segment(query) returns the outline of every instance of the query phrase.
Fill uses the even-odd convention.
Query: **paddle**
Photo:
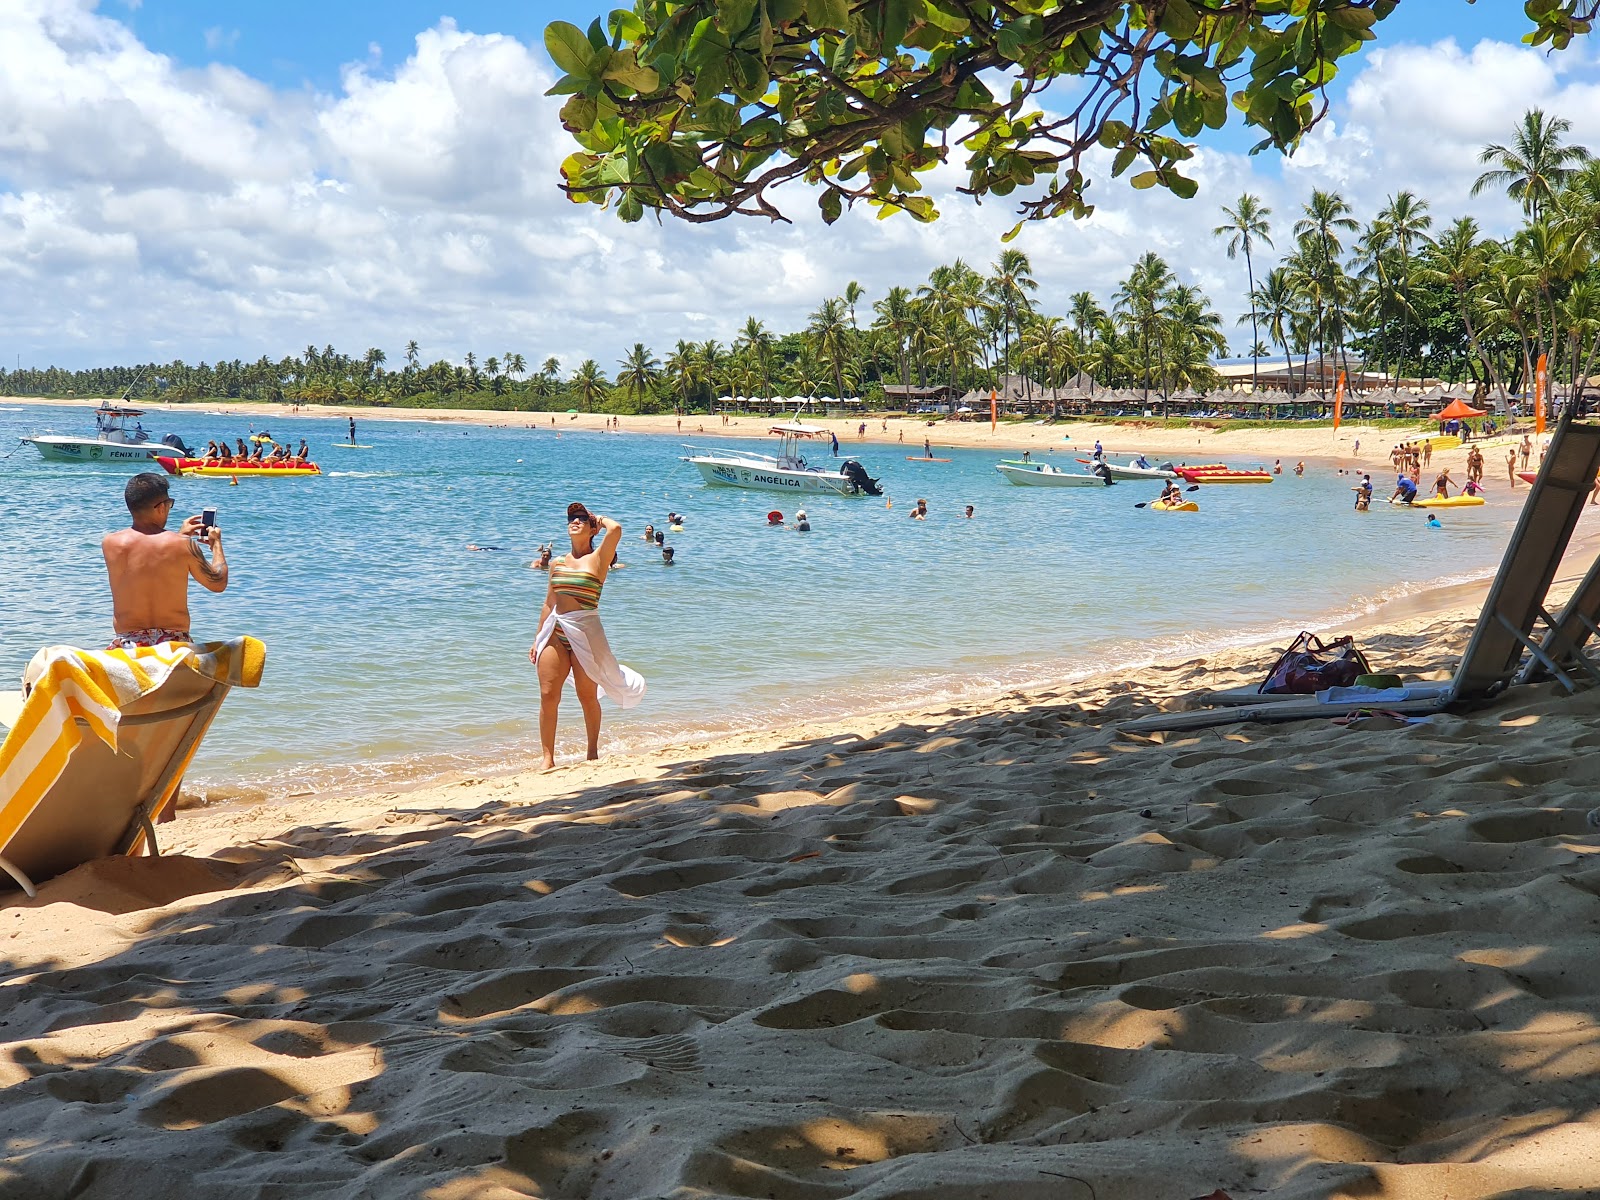
[[[1200,489],[1200,485],[1196,484],[1189,487],[1183,490],[1188,493],[1192,493]],[[1142,509],[1148,506],[1149,502],[1143,502],[1134,505],[1134,509]]]

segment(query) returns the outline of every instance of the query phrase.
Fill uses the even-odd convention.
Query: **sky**
[[[590,356],[609,372],[637,340],[664,356],[678,339],[731,341],[752,314],[779,332],[800,327],[820,302],[858,280],[870,303],[959,256],[983,270],[1016,218],[1010,202],[960,197],[955,167],[931,172],[930,189],[945,217],[932,226],[859,209],[827,228],[800,184],[775,193],[792,226],[738,218],[701,226],[622,222],[593,205],[573,206],[556,188],[558,164],[573,148],[544,92],[556,77],[542,46],[543,25],[557,18],[583,25],[610,6],[574,0],[97,0],[0,0],[0,365],[85,367],[116,362],[277,358],[329,343],[353,355],[378,346],[396,363],[413,338],[426,360],[521,353],[531,366],[555,356],[568,371]],[[1313,188],[1338,190],[1365,221],[1401,188],[1426,198],[1439,224],[1470,214],[1493,236],[1510,232],[1519,214],[1501,195],[1469,196],[1483,144],[1509,140],[1523,110],[1537,105],[1572,120],[1574,139],[1600,150],[1600,41],[1554,55],[1520,45],[1522,6],[1512,0],[1403,0],[1369,51],[1344,63],[1330,115],[1293,158],[1244,153],[1254,137],[1241,129],[1206,138],[1190,168],[1202,187],[1191,202],[1098,179],[1093,218],[1032,223],[1014,243],[1032,258],[1043,311],[1062,314],[1072,293],[1086,289],[1107,300],[1135,257],[1155,249],[1224,313],[1234,351],[1246,352],[1244,269],[1210,232],[1244,190],[1266,201],[1280,247]]]

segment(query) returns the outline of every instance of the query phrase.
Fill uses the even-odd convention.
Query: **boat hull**
[[[179,459],[163,456],[156,459],[167,473],[183,477],[215,477],[219,478],[262,477],[268,478],[317,476],[322,474],[319,467],[313,464],[302,466],[275,466],[263,463],[249,466],[233,466],[205,465],[205,460],[191,459]]]
[[[156,457],[158,451],[167,448],[157,443],[143,444],[128,444],[84,438],[40,436],[21,439],[36,448],[46,461],[104,464],[148,463]]]
[[[1131,464],[1119,465],[1108,461],[1104,464],[1114,478],[1126,480],[1170,480],[1178,478],[1176,470],[1168,471],[1157,468],[1141,468]]]
[[[1097,476],[1081,473],[1064,472],[1044,465],[1034,466],[1017,466],[1007,463],[996,464],[996,470],[1009,482],[1018,486],[1051,487],[1076,487],[1101,488],[1107,486],[1106,482]]]
[[[728,459],[690,457],[686,460],[698,470],[708,485],[797,494],[818,494],[853,497],[861,494],[850,480],[843,475],[835,472],[796,470]]]
[[[1485,501],[1482,497],[1458,495],[1449,497],[1430,497],[1413,501],[1410,507],[1435,508],[1475,507],[1484,505]]]

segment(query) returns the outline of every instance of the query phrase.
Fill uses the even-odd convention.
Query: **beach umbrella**
[[[1476,418],[1487,415],[1486,411],[1474,408],[1458,397],[1442,410],[1434,415],[1434,419],[1441,421]]]
[[[569,414],[578,414],[579,410],[575,408],[570,408],[565,411]]]

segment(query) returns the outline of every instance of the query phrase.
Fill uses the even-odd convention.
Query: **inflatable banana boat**
[[[180,458],[161,456],[156,460],[169,474],[186,477],[300,477],[321,475],[320,468],[314,464],[290,465],[286,463],[252,462],[245,465],[224,465],[214,459]]]

